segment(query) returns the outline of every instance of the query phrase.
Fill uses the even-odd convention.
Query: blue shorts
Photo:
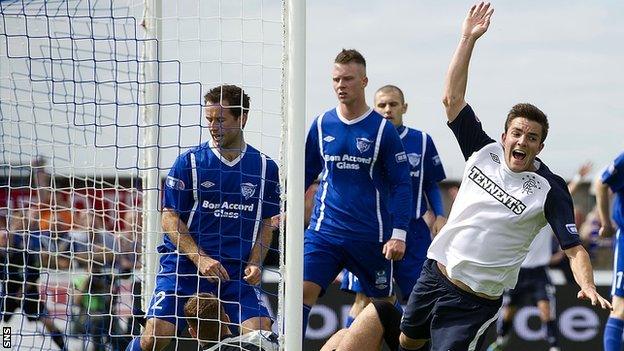
[[[555,289],[550,280],[545,265],[533,268],[521,268],[519,274],[518,281],[515,288],[505,292],[505,305],[517,306],[528,300],[528,303],[535,304],[539,301],[549,301],[554,307],[555,301]]]
[[[479,350],[488,326],[496,319],[503,299],[491,300],[483,298],[462,290],[449,281],[440,271],[435,260],[426,260],[421,276],[414,287],[404,311],[403,318],[401,322],[401,331],[411,339],[431,339],[431,350],[436,351],[459,350]]]
[[[184,306],[187,301],[198,293],[211,293],[218,297],[232,323],[240,323],[254,317],[271,317],[260,298],[260,291],[257,287],[247,284],[241,277],[239,265],[231,265],[223,264],[232,280],[219,283],[209,282],[206,278],[195,275],[185,275],[161,272],[156,279],[156,286],[146,314],[147,318],[158,318],[169,322],[177,326],[178,333],[182,333],[187,327],[184,311]]]
[[[617,229],[616,236],[614,252],[614,258],[613,275],[612,284],[611,295],[614,296],[624,297],[624,237],[622,234],[622,229]]]
[[[394,266],[393,261],[386,259],[382,253],[383,243],[375,242],[354,241],[344,237],[325,235],[309,229],[305,231],[304,248],[304,281],[310,281],[322,287],[322,295],[327,287],[335,278],[340,271],[345,268],[353,272],[362,282],[363,292],[367,297],[387,297],[393,295],[392,279]]]
[[[431,243],[431,234],[427,225],[423,219],[419,218],[418,220],[410,222],[410,230],[406,237],[406,251],[402,261],[395,261],[395,267],[394,280],[401,292],[402,301],[406,302],[421,273],[422,267],[427,258],[426,256],[428,248]],[[359,293],[363,292],[362,286],[356,276],[350,272],[345,270],[343,276],[341,288],[344,291]]]

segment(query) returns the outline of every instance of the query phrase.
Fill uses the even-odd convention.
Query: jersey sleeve
[[[467,104],[460,112],[456,119],[448,124],[455,136],[465,159],[467,160],[472,154],[487,145],[495,141],[488,136],[483,129],[481,123],[476,116],[471,106]]]
[[[264,194],[263,201],[262,214],[262,218],[265,219],[270,218],[280,213],[280,197],[279,174],[277,165],[272,160],[268,160]]]
[[[602,174],[601,179],[602,183],[608,185],[614,193],[624,189],[624,152],[615,159],[613,163],[606,168]]]
[[[432,138],[427,134],[427,146],[426,153],[424,157],[424,162],[426,162],[424,169],[425,176],[424,181],[427,182],[440,182],[446,178],[445,172],[441,160],[434,142]]]
[[[190,163],[190,153],[184,153],[177,158],[166,179],[163,191],[163,208],[171,209],[179,216],[182,221],[187,222],[189,216],[194,202],[193,196],[192,181],[191,177],[192,171]]]
[[[437,183],[445,179],[446,177],[442,163],[434,143],[431,137],[427,134],[427,146],[425,156],[423,162],[425,162],[424,173],[423,186],[429,205],[436,216],[443,214],[444,210],[442,199],[441,191]]]
[[[311,126],[307,136],[305,148],[305,187],[304,191],[316,180],[323,167],[323,159],[320,151],[318,131],[317,122],[318,124],[318,119],[316,119]]]
[[[405,238],[409,223],[411,211],[412,195],[411,182],[409,172],[409,167],[403,145],[396,129],[391,123],[386,122],[381,142],[380,155],[389,184],[390,195],[389,202],[389,209],[392,216],[393,226],[392,238]]]
[[[547,196],[544,208],[545,216],[559,242],[562,249],[564,250],[582,244],[575,224],[573,204],[571,196],[564,180],[560,178],[550,181],[551,188]]]

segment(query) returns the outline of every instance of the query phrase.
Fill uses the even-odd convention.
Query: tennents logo
[[[473,165],[468,176],[468,177],[493,197],[508,208],[518,215],[523,213],[526,208],[526,205],[511,195],[508,194],[493,181],[485,175],[483,173],[480,169]]]

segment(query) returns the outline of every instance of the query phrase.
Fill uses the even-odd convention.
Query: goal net
[[[55,350],[64,345],[69,350],[121,350],[142,331],[142,324],[155,288],[162,253],[157,250],[165,238],[161,225],[162,199],[167,177],[177,157],[211,139],[204,113],[204,95],[209,89],[229,83],[243,88],[252,100],[244,133],[245,142],[276,161],[284,173],[285,114],[286,6],[282,1],[244,0],[135,1],[131,0],[75,1],[15,1],[0,1],[0,220],[1,304],[3,344],[18,350]],[[284,275],[283,234],[277,227],[263,267],[263,279],[256,289],[273,322],[273,331],[282,336],[282,299],[279,286]],[[168,347],[198,349],[197,341],[182,328]],[[217,211],[206,209],[203,221],[209,221]],[[175,314],[170,317],[176,326],[186,320]],[[230,279],[249,286],[237,275]],[[242,216],[240,205],[230,210]],[[242,196],[261,197],[260,191]],[[229,316],[232,321],[240,320],[240,316]]]

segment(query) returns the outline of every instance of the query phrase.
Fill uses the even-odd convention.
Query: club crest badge
[[[366,152],[370,147],[372,143],[372,141],[366,138],[362,138],[364,137],[360,138],[356,138],[356,146],[358,150],[362,153]]]
[[[409,162],[412,167],[416,167],[420,164],[421,160],[421,155],[417,153],[408,153],[407,156]]]
[[[536,177],[532,175],[528,175],[528,176],[521,177],[524,182],[522,188],[522,192],[526,194],[530,195],[534,193],[535,189],[541,189],[541,185],[539,181]]]
[[[241,193],[246,200],[247,200],[252,196],[255,194],[256,188],[258,186],[251,183],[241,183]]]

